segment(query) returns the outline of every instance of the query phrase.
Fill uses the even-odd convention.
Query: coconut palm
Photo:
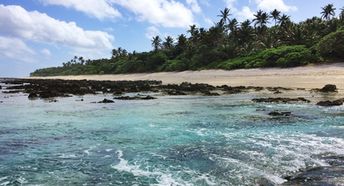
[[[153,37],[151,41],[152,41],[152,45],[155,51],[158,51],[160,49],[162,40],[161,39],[159,36],[154,36],[156,37]]]
[[[335,9],[333,4],[329,4],[327,5],[326,6],[322,8],[322,13],[321,11],[322,17],[323,19],[330,20],[332,16],[333,17],[335,16],[335,12],[336,8]]]
[[[342,20],[344,20],[344,7],[342,8],[341,9],[341,10],[339,18]]]
[[[274,9],[270,14],[272,19],[273,19],[275,23],[275,27],[277,25],[277,21],[279,20],[281,16],[281,12],[276,9]]]
[[[173,48],[174,40],[171,36],[167,36],[165,39],[165,42],[164,40],[163,45],[165,49],[169,49]]]
[[[221,26],[228,24],[226,23],[230,21],[229,18],[230,14],[231,16],[230,11],[230,9],[229,8],[225,8],[225,9],[220,11],[220,15],[217,16],[220,17],[221,17],[220,24],[221,25],[223,25]]]
[[[265,12],[261,10],[259,10],[254,16],[256,17],[253,20],[254,23],[255,21],[255,26],[256,28],[258,24],[258,27],[262,28],[265,27],[268,22],[269,18],[268,14]]]
[[[289,16],[285,14],[283,14],[279,19],[278,21],[279,25],[283,28],[285,28],[288,22],[290,22],[290,16]]]
[[[228,28],[232,33],[236,31],[238,27],[238,21],[235,19],[231,19],[233,20],[230,20],[227,26]]]

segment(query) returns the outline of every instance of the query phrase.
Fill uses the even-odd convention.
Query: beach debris
[[[319,106],[327,107],[340,106],[344,104],[344,99],[337,99],[339,100],[329,101],[321,101],[316,104]]]
[[[260,98],[252,99],[253,102],[260,103],[290,103],[301,102],[310,103],[310,100],[308,100],[302,97],[294,98],[284,98],[278,97],[276,98]]]
[[[104,100],[97,102],[100,103],[106,103],[104,104],[109,103],[114,103],[114,101],[112,100],[106,99],[102,99]]]

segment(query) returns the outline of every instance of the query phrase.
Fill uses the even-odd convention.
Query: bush
[[[273,67],[293,67],[307,64],[311,62],[316,62],[318,59],[317,55],[314,55],[311,50],[302,45],[297,45],[293,46],[284,46],[265,50],[253,55],[231,59],[221,63],[216,67],[221,68],[229,70],[243,68],[250,68]]]
[[[344,57],[344,30],[339,30],[339,31],[332,33],[326,36],[321,39],[317,46],[317,50],[322,57],[329,59],[343,59]]]
[[[161,67],[160,71],[180,71],[187,70],[188,68],[187,63],[185,61],[179,60],[169,60]]]

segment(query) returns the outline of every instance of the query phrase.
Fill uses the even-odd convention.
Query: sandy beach
[[[322,87],[326,84],[336,84],[339,89],[344,89],[344,63],[333,63],[335,64],[321,65],[316,65],[284,69],[277,68],[255,69],[248,69],[228,71],[222,70],[187,71],[181,72],[169,72],[153,73],[131,74],[103,75],[91,75],[69,76],[41,77],[34,77],[37,78],[62,79],[75,80],[80,80],[84,79],[91,80],[109,80],[113,81],[124,80],[161,80],[164,84],[188,82],[195,83],[205,83],[213,85],[247,86],[258,86],[269,87],[267,86],[275,87],[277,86],[293,88],[305,88],[309,89]]]

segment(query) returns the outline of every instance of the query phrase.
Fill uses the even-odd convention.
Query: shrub
[[[245,57],[241,57],[228,60],[219,64],[218,68],[228,69],[229,70],[243,68],[250,68],[273,67],[293,67],[307,64],[311,62],[316,62],[318,59],[317,55],[314,55],[311,50],[302,45],[296,45],[294,46],[284,46],[276,48],[268,49],[260,52],[256,54]]]
[[[322,57],[330,59],[343,59],[344,57],[344,30],[340,30],[336,32],[334,32],[326,36],[321,39],[317,46],[317,50]]]

